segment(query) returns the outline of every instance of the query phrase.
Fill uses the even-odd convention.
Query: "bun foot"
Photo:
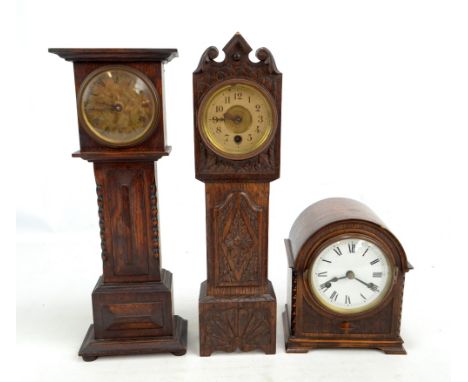
[[[87,362],[91,362],[97,359],[99,357],[95,356],[85,356],[83,355],[82,357],[83,361]]]
[[[407,354],[406,351],[402,345],[396,345],[398,346],[384,347],[380,347],[379,350],[381,350],[386,354],[400,355],[404,355]]]

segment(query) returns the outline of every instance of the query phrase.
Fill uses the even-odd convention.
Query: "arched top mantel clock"
[[[287,310],[283,313],[287,352],[304,352],[310,349],[329,347],[349,347],[376,348],[392,354],[404,354],[403,341],[399,335],[405,273],[412,268],[399,241],[370,208],[354,200],[343,198],[330,198],[318,202],[305,209],[295,221],[285,242],[290,273]]]

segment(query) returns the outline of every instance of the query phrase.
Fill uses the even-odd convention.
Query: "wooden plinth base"
[[[380,350],[387,354],[406,354],[401,337],[398,337],[394,339],[365,339],[335,338],[331,339],[320,337],[302,337],[292,336],[290,332],[290,322],[288,316],[288,310],[286,306],[286,310],[283,313],[283,325],[286,353],[306,353],[310,350],[329,348],[358,348],[375,349]]]
[[[93,361],[99,357],[104,356],[129,355],[159,353],[171,353],[177,356],[185,355],[187,346],[187,321],[176,315],[173,318],[175,331],[173,336],[149,337],[142,337],[119,339],[95,339],[94,332],[94,325],[90,325],[82,345],[79,351],[79,355],[86,361]]]
[[[276,350],[276,299],[271,282],[268,281],[267,293],[260,295],[232,297],[208,296],[206,292],[206,281],[201,284],[199,303],[200,351],[200,356],[209,356],[215,351],[234,352],[237,348],[244,352],[259,349],[268,354],[275,354]]]

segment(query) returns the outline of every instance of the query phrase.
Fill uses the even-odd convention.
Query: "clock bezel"
[[[77,103],[78,117],[80,124],[90,137],[97,142],[111,148],[118,148],[131,147],[143,142],[157,129],[159,120],[161,105],[161,98],[154,84],[147,75],[134,67],[123,65],[106,65],[98,68],[86,75],[80,87],[77,98]],[[155,106],[153,116],[148,128],[140,135],[131,140],[124,142],[116,142],[102,137],[90,123],[85,116],[83,108],[83,99],[84,93],[91,81],[98,75],[104,72],[113,70],[119,70],[129,72],[143,81],[148,88],[153,100]]]
[[[330,238],[321,245],[316,251],[315,255],[311,258],[310,263],[306,271],[306,275],[309,287],[315,299],[327,309],[335,313],[340,313],[347,316],[366,312],[372,309],[383,301],[387,295],[393,283],[395,264],[393,264],[391,258],[380,245],[366,236],[361,234],[343,234],[336,237]],[[382,292],[378,297],[368,304],[363,306],[349,309],[337,307],[332,304],[328,304],[317,289],[313,287],[312,274],[312,270],[320,255],[323,251],[331,245],[340,241],[349,239],[364,240],[376,246],[380,250],[387,261],[389,276]]]
[[[385,307],[392,299],[395,284],[398,278],[398,267],[393,253],[389,245],[383,240],[377,236],[366,230],[356,228],[349,229],[344,232],[337,232],[337,230],[324,237],[320,238],[308,251],[302,278],[304,294],[306,301],[316,307],[323,313],[332,317],[337,317],[349,319],[365,317],[373,315]],[[390,274],[388,284],[385,292],[382,297],[373,302],[366,309],[350,311],[338,308],[333,309],[323,303],[316,295],[310,281],[310,273],[314,263],[319,255],[326,247],[335,242],[346,239],[363,239],[370,242],[379,248],[388,261]]]
[[[278,113],[274,99],[268,90],[260,84],[254,81],[242,78],[232,78],[218,83],[208,90],[201,100],[197,113],[197,126],[201,137],[206,146],[217,155],[232,160],[243,160],[253,158],[267,149],[275,137],[278,125]],[[220,88],[238,83],[249,86],[260,92],[264,96],[271,108],[272,112],[272,124],[267,137],[253,150],[245,153],[235,154],[224,151],[212,142],[205,130],[204,116],[205,110],[212,96],[218,92]]]

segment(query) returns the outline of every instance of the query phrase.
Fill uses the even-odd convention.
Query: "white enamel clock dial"
[[[358,313],[371,309],[381,302],[388,292],[393,275],[393,270],[385,253],[374,243],[361,238],[346,238],[334,242],[323,249],[315,259],[309,273],[309,281],[312,292],[322,305],[331,310],[344,314]]]

